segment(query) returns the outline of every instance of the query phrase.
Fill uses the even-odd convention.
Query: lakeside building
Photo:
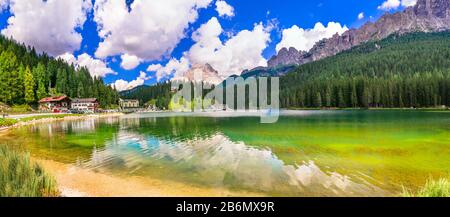
[[[120,108],[125,109],[130,109],[139,108],[140,104],[139,106],[139,100],[131,99],[119,99],[119,104]]]
[[[39,110],[47,112],[59,113],[66,112],[70,109],[71,104],[72,100],[68,97],[64,95],[61,96],[44,98],[39,101]]]
[[[83,112],[89,112],[93,113],[98,112],[99,108],[99,101],[95,98],[79,98],[71,99],[65,95],[61,95],[63,96],[49,97],[44,98],[39,101],[39,110],[43,112],[63,113],[68,112],[71,110],[75,110]]]
[[[99,103],[97,99],[95,98],[76,98],[72,100],[71,105],[71,109],[74,110],[86,112],[90,112],[94,113],[98,111],[99,107]]]

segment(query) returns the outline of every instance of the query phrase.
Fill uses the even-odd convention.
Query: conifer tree
[[[30,104],[36,101],[35,94],[34,90],[35,88],[35,83],[32,72],[31,71],[27,66],[25,70],[24,73],[24,88],[25,102],[29,104]]]

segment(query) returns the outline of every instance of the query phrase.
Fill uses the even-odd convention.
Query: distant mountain
[[[330,108],[341,107],[367,107],[400,108],[450,106],[450,32],[440,32],[438,33],[424,33],[394,34],[382,40],[368,42],[324,59],[299,66],[294,65],[269,68],[261,67],[243,72],[242,77],[246,78],[250,77],[271,76],[287,74],[280,77],[280,103],[283,108],[311,108],[326,107]],[[150,86],[142,86],[119,93],[124,98],[138,99],[143,103],[151,101],[159,108],[163,109],[168,107],[172,94],[170,81]]]
[[[258,67],[254,69],[250,70],[246,70],[242,72],[240,76],[244,78],[253,77],[280,77],[285,75],[297,67],[297,65],[293,64],[291,65],[282,65],[275,67]]]
[[[144,89],[150,88],[152,86],[145,85],[141,85],[129,90],[121,91],[120,94],[122,96],[128,96],[140,91]]]
[[[219,76],[219,74],[211,65],[207,64],[202,65],[200,64],[196,64],[194,65],[193,65],[189,71],[188,71],[183,75],[174,79],[175,80],[195,81],[199,82],[203,81],[203,82],[212,84],[216,85],[222,82],[223,78]],[[200,78],[196,78],[195,76],[201,76]]]
[[[450,106],[450,31],[431,33],[422,33],[394,34],[380,41],[371,41],[342,52],[333,56],[299,66],[287,75],[280,78],[280,103],[283,108],[327,107],[331,108],[338,107],[377,107],[390,108],[433,107]]]
[[[285,65],[296,64],[300,65],[322,59],[336,54],[366,42],[380,40],[385,38],[395,33],[402,34],[414,32],[438,32],[450,29],[450,0],[418,0],[416,5],[405,9],[404,11],[392,14],[385,14],[379,20],[374,23],[369,22],[358,29],[349,30],[340,35],[336,34],[332,38],[320,40],[312,49],[307,52],[303,51],[299,51],[294,48],[284,48],[280,50],[278,54],[272,57],[268,62],[268,67],[275,67],[281,65]]]

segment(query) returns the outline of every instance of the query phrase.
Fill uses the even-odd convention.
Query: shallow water
[[[277,124],[260,124],[260,118],[237,113],[224,113],[193,115],[187,114],[183,115],[167,113],[139,114],[113,118],[56,122],[13,129],[1,138],[3,143],[28,151],[35,157],[49,159],[119,176],[133,175],[179,182],[198,187],[214,187],[262,193],[275,196],[387,196],[398,195],[403,185],[414,190],[423,185],[428,178],[448,177],[450,173],[450,112],[400,111],[284,111]]]

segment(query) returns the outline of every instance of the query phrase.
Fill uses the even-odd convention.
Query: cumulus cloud
[[[104,77],[109,74],[117,74],[102,61],[97,59],[92,58],[91,56],[85,53],[78,56],[77,58],[73,55],[69,53],[65,53],[65,54],[58,56],[58,58],[63,60],[70,64],[72,64],[76,66],[77,67],[86,67],[89,71],[92,77]]]
[[[7,7],[9,3],[9,0],[0,0],[0,13],[1,11],[1,10]]]
[[[134,80],[129,82],[122,79],[115,81],[115,83],[111,84],[116,90],[121,91],[129,90],[139,86],[142,86],[147,80],[151,79],[151,76],[146,76],[148,75],[144,72],[140,72],[139,76]]]
[[[384,2],[379,6],[378,7],[379,10],[383,10],[387,11],[391,10],[396,9],[400,6],[401,3],[400,0],[387,0]]]
[[[212,0],[179,0],[175,1],[159,0],[143,1],[145,0],[136,0],[128,7],[124,1],[112,0],[96,0],[94,7],[94,21],[98,24],[99,36],[104,40],[100,43],[95,55],[99,58],[103,58],[111,56],[127,54],[136,57],[145,61],[159,60],[170,55],[181,39],[185,37],[185,32],[189,25],[198,19],[198,10],[209,6]]]
[[[46,52],[53,56],[61,55],[67,52],[71,53],[74,51],[79,50],[82,39],[81,34],[76,31],[76,28],[81,28],[86,20],[87,12],[92,9],[91,0],[68,0],[64,1],[56,0],[2,0],[2,6],[5,7],[4,4],[9,2],[10,10],[12,16],[8,19],[8,23],[6,29],[2,30],[2,34],[13,38],[18,41],[34,47],[40,52]]]
[[[59,59],[63,60],[67,63],[71,65],[73,64],[73,65],[77,66],[77,59],[74,55],[69,53],[65,53],[65,54],[58,56],[57,59]]]
[[[174,58],[169,61],[164,67],[160,64],[153,64],[148,67],[147,71],[152,72],[156,72],[156,75],[157,81],[162,81],[160,80],[168,78],[172,77],[175,78],[179,77],[183,77],[186,72],[190,69],[190,65],[189,60],[185,57],[183,57],[178,60]]]
[[[121,65],[122,68],[127,70],[131,70],[136,68],[140,63],[141,61],[142,60],[137,57],[132,55],[127,54],[123,54],[121,57],[122,60]]]
[[[364,12],[362,12],[358,14],[358,20],[361,20],[365,18],[365,16]]]
[[[217,0],[215,6],[216,6],[216,10],[218,13],[220,17],[233,17],[235,15],[234,12],[234,8],[226,2],[222,0]]]
[[[402,6],[406,7],[415,6],[417,2],[417,0],[402,0],[401,3]]]
[[[261,23],[255,24],[253,30],[242,30],[224,42],[222,42],[219,36],[224,32],[217,18],[213,17],[208,22],[204,24],[197,30],[193,34],[192,38],[195,42],[195,43],[188,52],[187,55],[192,64],[209,64],[218,71],[220,76],[225,77],[235,74],[240,74],[243,70],[253,68],[259,66],[266,66],[268,61],[261,55],[270,41],[270,32],[273,26],[269,24],[267,28]]]
[[[210,64],[214,69],[218,71],[220,77],[227,77],[235,74],[239,75],[243,70],[267,65],[267,61],[262,55],[262,53],[270,41],[270,32],[275,26],[270,22],[266,27],[261,23],[255,24],[253,30],[243,30],[234,35],[230,35],[228,40],[224,42],[219,38],[224,32],[217,18],[213,17],[206,23],[202,25],[191,35],[195,43],[179,60],[175,59],[171,59],[165,66],[158,64],[153,64],[148,67],[147,71],[156,72],[156,77],[160,80],[164,78],[179,78],[184,76],[187,71],[189,71],[191,65],[198,64]]]
[[[387,11],[394,10],[398,9],[400,6],[407,7],[414,6],[417,2],[417,0],[387,0],[384,2],[379,6],[378,7],[379,10]]]
[[[282,35],[282,39],[280,43],[276,45],[277,52],[283,48],[288,48],[293,47],[298,50],[307,51],[311,49],[315,44],[317,42],[325,38],[331,38],[335,33],[341,34],[349,29],[345,25],[343,26],[339,23],[333,22],[329,22],[327,28],[321,23],[316,24],[313,29],[309,29],[305,30],[295,25],[290,28],[283,30]]]

